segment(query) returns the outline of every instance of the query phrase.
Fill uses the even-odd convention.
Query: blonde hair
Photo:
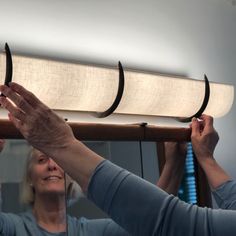
[[[32,161],[34,156],[35,156],[37,149],[31,148],[31,149],[26,160],[22,183],[21,184],[21,192],[20,201],[24,204],[31,205],[31,207],[34,203],[35,197],[35,192],[33,187],[31,183],[30,172],[31,174]],[[68,205],[71,205],[76,202],[79,198],[84,197],[84,195],[80,186],[71,178],[66,174],[65,173],[66,179],[65,177],[67,191],[66,192],[67,201]]]

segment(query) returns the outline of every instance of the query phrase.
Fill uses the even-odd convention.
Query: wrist
[[[199,155],[195,154],[197,159],[198,163],[203,165],[207,164],[211,164],[215,163],[215,160],[213,154],[212,154],[208,153],[210,154]]]
[[[205,158],[205,160],[203,162],[199,163],[207,177],[209,183],[212,189],[218,188],[220,185],[231,179],[231,178],[218,164],[216,160],[212,157],[210,158]]]
[[[171,173],[168,175],[170,175],[174,178],[175,176],[179,176],[183,175],[184,172],[185,162],[175,161],[177,162],[169,162],[165,163],[165,164],[164,168],[166,172]]]
[[[219,166],[218,165],[216,161],[212,155],[205,157],[199,160],[198,158],[198,162],[204,171],[205,170],[211,168],[211,169],[217,167],[215,166]]]
[[[170,169],[184,169],[185,164],[185,160],[176,160],[174,161],[167,161],[165,162],[165,166],[169,168]]]

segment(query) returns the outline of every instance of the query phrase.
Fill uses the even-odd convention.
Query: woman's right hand
[[[219,139],[218,133],[216,131],[213,126],[213,118],[207,115],[203,115],[199,118],[202,120],[192,119],[192,133],[191,138],[194,152],[198,161],[207,177],[208,182],[213,189],[216,189],[224,183],[230,180],[232,178],[228,174],[216,161],[213,156],[215,148]]]
[[[218,133],[216,131],[213,126],[213,120],[212,116],[202,115],[199,120],[195,118],[193,118],[191,126],[192,130],[191,139],[193,147],[193,149],[199,163],[203,162],[207,158],[213,158],[213,154],[216,146],[219,139]]]

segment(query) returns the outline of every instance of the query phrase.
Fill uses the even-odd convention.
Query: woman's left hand
[[[5,96],[0,97],[0,101],[1,105],[9,111],[9,117],[16,127],[22,134],[29,143],[37,149],[45,153],[50,156],[56,152],[67,147],[69,145],[75,140],[73,133],[69,125],[60,117],[53,111],[40,101],[34,94],[30,92],[20,85],[16,83],[10,83],[9,87],[4,85],[0,86],[0,90]]]

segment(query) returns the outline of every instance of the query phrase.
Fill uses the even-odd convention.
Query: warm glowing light
[[[119,80],[118,69],[71,63],[13,55],[13,81],[19,83],[31,91],[52,109],[67,111],[94,112],[102,112],[109,108],[116,96]],[[121,114],[152,116],[179,117],[188,117],[194,115],[201,106],[204,97],[205,89],[204,81],[195,80],[186,78],[172,77],[144,72],[125,70],[125,86],[123,95],[120,104],[114,113]],[[210,82],[210,98],[205,113],[216,117],[224,116],[230,109],[232,105],[234,97],[234,88],[230,85],[215,83]],[[0,54],[0,83],[3,83],[5,76],[5,54]]]

